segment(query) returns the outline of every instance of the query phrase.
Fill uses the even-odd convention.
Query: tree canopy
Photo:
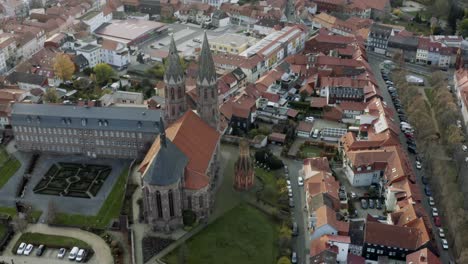
[[[101,85],[104,85],[108,83],[112,76],[113,77],[115,75],[114,71],[112,67],[105,63],[99,63],[101,64],[97,64],[94,68],[94,71],[97,83]]]
[[[54,60],[54,65],[53,65],[55,76],[64,81],[70,80],[72,77],[75,71],[75,66],[69,56],[63,53],[59,53],[61,54],[57,54]]]

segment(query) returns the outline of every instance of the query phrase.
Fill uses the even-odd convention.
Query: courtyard
[[[57,163],[52,165],[39,182],[34,189],[34,193],[85,198],[90,198],[95,197],[109,175],[111,171],[111,167],[103,165],[84,164],[72,163]]]

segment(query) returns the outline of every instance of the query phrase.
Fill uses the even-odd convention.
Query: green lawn
[[[125,185],[127,180],[128,172],[128,167],[120,175],[111,192],[108,196],[101,208],[96,216],[89,216],[72,214],[58,213],[55,220],[55,224],[77,226],[98,228],[102,229],[106,228],[109,224],[111,220],[118,217],[123,203],[123,198],[125,194]]]
[[[5,235],[7,231],[7,226],[5,225],[0,225],[0,240],[1,238],[2,240]]]
[[[260,168],[255,168],[255,176],[261,179],[261,181],[263,184],[263,189],[260,193],[260,195],[261,199],[271,204],[272,205],[276,205],[278,204],[279,192],[277,184],[277,179],[272,171],[268,171]]]
[[[187,259],[186,263],[197,264],[216,264],[220,263],[227,264],[269,264],[276,263],[276,259],[278,255],[277,239],[278,237],[278,227],[269,217],[258,210],[245,204],[242,204],[229,211],[186,242],[187,248]],[[165,257],[165,262],[169,264],[174,264],[178,263],[178,248]]]
[[[0,148],[0,164],[2,164],[8,160],[9,156],[9,155],[6,150],[5,148]]]
[[[12,219],[16,214],[16,209],[13,207],[0,207],[0,214],[2,214],[10,216]],[[42,211],[38,210],[36,211],[32,211],[32,212],[29,218],[29,222],[37,222],[37,221],[42,214]]]
[[[90,245],[85,242],[81,240],[70,237],[51,235],[44,234],[40,233],[23,233],[20,237],[16,242],[14,247],[12,249],[13,253],[16,253],[16,250],[21,242],[30,243],[36,246],[42,244],[50,248],[60,248],[62,247],[70,249],[75,246],[81,248],[87,249],[91,249]]]
[[[306,158],[319,157],[321,152],[322,152],[322,149],[319,148],[314,146],[304,146],[301,151],[303,156],[304,157]]]
[[[21,166],[21,164],[17,159],[12,156],[11,157],[11,158],[5,162],[1,168],[0,169],[0,188],[2,188],[15,173]]]

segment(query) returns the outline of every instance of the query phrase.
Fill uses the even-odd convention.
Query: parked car
[[[468,147],[466,145],[462,145],[462,149],[465,153],[468,149]]]
[[[368,204],[366,199],[361,199],[361,208],[363,209],[367,209],[368,208]]]
[[[380,210],[381,208],[382,210],[382,204],[380,200],[378,199],[376,199],[376,208]]]
[[[292,209],[294,206],[294,202],[293,198],[289,198],[289,205]]]
[[[290,180],[286,180],[287,186],[291,186],[291,184]]]
[[[76,260],[77,262],[81,262],[85,259],[87,255],[87,251],[84,249],[80,249],[77,254]]]
[[[438,211],[438,209],[434,207],[432,209],[432,216],[434,217],[439,216]]]
[[[448,243],[446,239],[441,239],[442,246],[444,250],[448,250],[449,247]]]
[[[27,245],[27,244],[23,242],[21,243],[20,244],[17,250],[16,254],[21,255],[23,254]]]
[[[369,207],[370,209],[374,209],[375,204],[373,199],[369,199]]]
[[[432,196],[429,196],[428,198],[428,202],[430,206],[435,206],[435,202]]]
[[[428,178],[423,175],[421,178],[423,184],[426,185],[428,182]]]
[[[445,238],[445,234],[443,228],[438,228],[439,233],[439,237],[441,238]]]
[[[417,161],[416,162],[416,168],[420,170],[421,168],[422,170],[422,166],[421,162]]]
[[[296,222],[293,222],[292,233],[293,236],[297,236],[298,234],[298,226]]]
[[[357,194],[355,192],[351,192],[350,195],[351,198],[353,199],[357,198]]]
[[[57,258],[64,258],[66,251],[66,249],[64,248],[60,248],[58,254],[57,253]]]
[[[36,256],[42,256],[43,253],[45,249],[45,246],[44,245],[40,245],[36,251]]]
[[[293,196],[292,189],[288,189],[288,196],[291,197]]]
[[[417,152],[416,148],[412,146],[408,146],[407,148],[409,153],[416,154],[417,154]]]
[[[426,185],[424,191],[425,189],[425,194],[428,196],[432,196],[432,192],[430,186]]]
[[[79,248],[77,247],[73,247],[71,251],[69,252],[68,259],[71,260],[75,260],[78,252],[79,250]]]
[[[294,263],[292,264],[297,263],[298,263],[297,255],[296,252],[292,252],[291,259],[291,263]]]
[[[299,186],[303,186],[304,185],[303,178],[302,177],[298,177],[298,184]]]
[[[434,223],[436,227],[441,227],[441,221],[439,216],[435,217],[434,218]]]
[[[32,244],[28,244],[25,249],[23,254],[27,256],[29,256],[32,251],[34,247]]]

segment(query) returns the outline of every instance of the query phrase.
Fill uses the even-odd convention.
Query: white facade
[[[373,183],[378,183],[380,178],[380,171],[368,170],[368,168],[357,168],[357,172],[352,171],[354,170],[348,165],[349,164],[343,163],[344,171],[351,185],[356,187],[363,186],[369,186]]]
[[[328,243],[332,246],[336,246],[338,248],[337,261],[337,262],[342,263],[347,263],[347,258],[349,250],[350,244],[348,243],[340,242],[331,240],[330,239]]]
[[[440,54],[439,59],[438,66],[441,67],[446,68],[444,67],[449,67],[451,63],[450,64],[451,58],[451,56],[449,55],[444,54]]]
[[[43,48],[45,39],[46,38],[42,37],[40,38],[34,38],[29,41],[22,46],[18,48],[17,52],[18,56],[21,56],[23,60],[26,60],[30,58],[41,49]]]
[[[129,53],[126,48],[123,44],[119,44],[120,47],[116,50],[111,50],[102,48],[101,50],[101,54],[102,62],[104,62],[111,65],[116,67],[121,68],[128,65],[130,62],[130,57]]]
[[[218,28],[219,27],[227,27],[230,23],[230,17],[226,17],[218,20],[219,22]]]
[[[81,54],[87,59],[89,63],[89,67],[92,68],[96,66],[98,64],[103,62],[102,58],[101,51],[100,47],[92,45],[92,47],[87,47],[90,45],[88,45],[82,48],[76,49],[77,55],[80,54]]]
[[[428,55],[428,50],[426,49],[417,49],[416,56],[416,62],[422,63],[425,64],[427,63]]]
[[[100,26],[104,23],[108,22],[112,20],[112,13],[107,14],[109,15],[103,15],[105,14],[101,11],[91,11],[82,18],[82,22],[89,26],[90,28],[90,32],[93,32]]]

